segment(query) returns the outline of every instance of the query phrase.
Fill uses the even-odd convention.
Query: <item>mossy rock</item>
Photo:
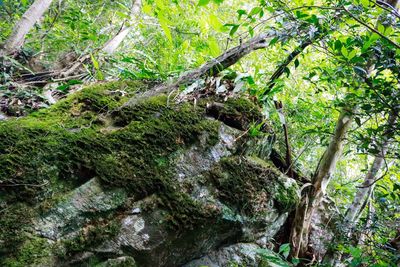
[[[215,185],[219,191],[219,196],[236,207],[243,207],[243,212],[248,214],[261,215],[270,209],[268,201],[273,200],[273,205],[282,212],[287,212],[294,208],[299,200],[298,191],[298,187],[296,183],[284,177],[282,173],[273,165],[254,156],[248,157],[239,157],[231,157],[223,159],[212,171],[210,176],[211,180]]]
[[[162,229],[170,239],[153,251],[143,255],[168,255],[175,257],[172,253],[188,253],[181,260],[174,258],[168,262],[180,263],[228,241],[235,240],[242,235],[241,225],[243,221],[236,212],[246,209],[247,215],[255,217],[263,215],[265,201],[270,200],[274,202],[272,214],[277,210],[283,213],[292,209],[296,202],[297,186],[284,184],[287,178],[272,166],[257,158],[232,155],[244,152],[249,137],[243,133],[244,128],[260,122],[262,117],[259,108],[251,102],[242,98],[232,98],[225,103],[215,119],[210,119],[206,99],[195,105],[188,103],[174,103],[165,95],[160,95],[138,101],[133,105],[125,105],[126,101],[136,93],[147,90],[152,86],[142,81],[106,83],[90,86],[47,109],[36,112],[24,118],[0,123],[0,204],[6,208],[0,210],[0,266],[27,266],[44,264],[55,257],[61,262],[96,249],[105,242],[118,236],[122,221],[131,215],[132,203],[155,196],[155,201],[146,207],[141,207],[146,218],[150,218],[152,229],[157,233]],[[193,152],[194,157],[202,157],[206,150],[209,155],[207,168],[197,168],[196,176],[182,182],[178,178],[177,159],[189,151]],[[218,153],[226,140],[221,140],[221,131],[226,121],[241,130],[237,136],[228,136],[236,148],[228,153]],[[206,189],[215,197],[201,201],[193,196],[196,187]],[[38,223],[43,217],[63,230],[54,235],[42,234],[49,229],[46,223]],[[107,262],[95,255],[82,262],[96,264]],[[202,238],[203,251],[196,251],[196,238]],[[29,250],[38,255],[29,260],[26,256]],[[213,235],[212,242],[205,241],[209,235]],[[228,210],[234,220],[225,217]],[[85,195],[90,201],[81,201]],[[135,259],[141,256],[131,252]],[[116,252],[111,258],[119,258]],[[50,247],[48,240],[55,241]],[[217,229],[223,232],[219,237]],[[114,264],[119,260],[106,263]]]

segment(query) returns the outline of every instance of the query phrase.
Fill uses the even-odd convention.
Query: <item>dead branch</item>
[[[210,75],[215,75],[219,73],[223,70],[237,63],[240,59],[254,51],[265,48],[268,46],[267,40],[275,34],[270,33],[266,33],[257,36],[242,44],[238,46],[232,48],[225,52],[221,55],[211,60],[204,64],[199,68],[188,72],[179,77],[177,81],[171,84],[163,84],[157,87],[150,91],[144,92],[140,98],[136,96],[128,101],[125,105],[131,105],[136,104],[138,100],[142,98],[146,98],[152,96],[162,93],[166,93],[174,90],[182,86],[189,84],[202,77]]]

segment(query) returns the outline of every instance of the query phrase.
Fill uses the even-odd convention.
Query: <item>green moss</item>
[[[263,121],[263,117],[260,111],[260,107],[255,104],[246,98],[229,98],[226,102],[220,103],[214,103],[208,107],[208,113],[215,118],[222,121],[226,124],[237,129],[244,130],[248,130],[251,125],[258,124]],[[205,105],[209,104],[209,100],[205,99],[206,100],[200,101],[200,105]]]
[[[62,244],[65,250],[63,255],[57,255],[63,258],[68,258],[72,255],[77,252],[83,251],[96,246],[109,239],[117,235],[121,226],[119,220],[116,218],[111,219],[109,218],[107,219],[95,220],[83,227],[78,234],[78,235],[71,239],[62,241]]]
[[[2,258],[2,254],[6,254],[12,252],[13,248],[17,247],[21,243],[26,239],[25,231],[27,231],[31,225],[31,218],[34,214],[32,207],[24,203],[13,203],[13,205],[5,208],[0,211],[0,224],[1,228],[0,235],[0,259]]]
[[[4,260],[1,266],[8,267],[16,267],[37,266],[50,266],[49,262],[49,257],[51,254],[51,249],[52,245],[50,244],[48,240],[41,238],[35,237],[26,240],[19,249],[17,254],[13,257]]]
[[[135,267],[137,266],[135,260],[131,257],[123,257],[115,259],[110,259],[105,262],[103,262],[99,264],[94,265],[90,265],[88,266],[103,267]]]
[[[261,214],[268,210],[268,200],[273,199],[276,207],[282,211],[293,209],[297,201],[297,188],[295,184],[287,191],[280,173],[276,168],[261,159],[254,157],[229,157],[221,160],[220,164],[215,167],[211,173],[211,180],[219,190],[219,197],[248,214]]]
[[[299,189],[296,183],[285,185],[285,184],[281,182],[280,184],[279,181],[276,185],[276,189],[275,198],[277,199],[276,203],[279,209],[283,211],[289,211],[293,209],[297,204],[299,202],[300,198],[298,194],[298,189]]]
[[[216,207],[212,206],[207,206],[194,200],[186,194],[178,192],[172,183],[166,185],[165,190],[161,195],[161,201],[160,206],[164,208],[169,211],[166,220],[166,226],[173,229],[192,229],[196,225],[201,225],[209,220],[209,218],[215,218],[220,211]]]
[[[85,89],[60,102],[48,109],[34,113],[25,118],[0,123],[0,175],[3,179],[2,183],[12,185],[11,187],[0,187],[1,200],[8,205],[17,201],[29,203],[36,206],[35,211],[40,208],[46,211],[46,205],[39,206],[38,203],[54,203],[47,197],[51,196],[62,197],[63,193],[76,187],[94,177],[98,177],[104,186],[125,188],[129,195],[137,199],[157,192],[161,199],[160,204],[172,215],[167,219],[172,227],[191,227],[205,218],[215,215],[216,210],[204,207],[183,193],[177,192],[173,176],[172,158],[175,152],[186,148],[198,141],[200,136],[207,132],[207,143],[211,145],[217,142],[220,122],[206,118],[204,106],[198,105],[169,103],[164,95],[153,97],[142,101],[133,106],[121,106],[135,91],[142,90],[148,85],[136,83],[111,83],[96,85]],[[110,232],[97,232],[98,228],[85,234],[67,246],[69,252],[76,252],[102,240],[105,236],[109,236]],[[248,111],[252,121],[257,116],[254,107],[240,99],[226,102],[226,110],[237,115]],[[15,249],[21,244],[26,244],[23,237],[13,245]],[[116,90],[128,91],[128,95],[122,95]],[[15,234],[19,236],[20,231],[15,229]],[[16,222],[17,218],[8,218]]]
[[[255,121],[262,120],[262,115],[261,115],[259,106],[258,106],[246,98],[229,98],[225,103],[223,111],[226,114],[246,116],[247,117],[249,121]]]
[[[108,149],[111,153],[105,153],[94,161],[97,176],[105,182],[110,185],[127,187],[137,194],[143,193],[147,194],[164,189],[171,174],[171,168],[168,157],[174,152],[196,142],[202,133],[207,132],[215,139],[217,135],[219,122],[204,120],[203,110],[187,104],[176,106],[167,106],[167,96],[158,96],[131,107],[126,107],[113,114],[116,123],[120,126],[125,125],[123,129],[111,133],[106,136],[104,143],[110,144]]]
[[[292,210],[296,206],[300,199],[299,194],[299,188],[297,184],[294,180],[289,180],[285,177],[283,175],[276,167],[271,164],[257,157],[249,157],[249,160],[255,164],[262,166],[267,169],[271,169],[275,174],[276,179],[273,184],[271,191],[273,194],[273,199],[274,197],[276,207],[281,211],[284,212]]]
[[[142,81],[123,81],[121,82],[113,82],[96,84],[85,88],[81,91],[72,95],[64,100],[60,101],[48,109],[43,109],[37,112],[33,113],[28,117],[22,120],[24,125],[32,126],[36,126],[40,125],[48,127],[52,127],[57,126],[68,129],[72,129],[93,128],[97,126],[102,126],[101,116],[115,109],[125,102],[137,92],[148,90],[149,85]]]

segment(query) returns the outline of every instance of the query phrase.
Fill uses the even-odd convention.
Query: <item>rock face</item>
[[[5,231],[0,234],[0,249],[1,266],[202,266],[229,266],[233,263],[248,266],[259,266],[258,249],[264,247],[276,233],[298,201],[298,185],[283,174],[268,160],[269,151],[265,151],[265,144],[270,139],[267,134],[250,138],[245,131],[233,128],[218,119],[234,118],[236,123],[242,121],[257,123],[261,116],[256,106],[244,99],[231,99],[224,103],[219,115],[208,116],[206,100],[196,105],[171,103],[166,95],[147,99],[135,105],[118,108],[128,98],[119,94],[122,90],[132,94],[147,85],[120,83],[88,88],[47,110],[17,121],[7,121],[0,125],[3,136],[0,146],[1,183],[24,186],[1,191],[0,204],[5,207],[1,215],[0,224]],[[263,149],[259,149],[257,143],[263,143]]]

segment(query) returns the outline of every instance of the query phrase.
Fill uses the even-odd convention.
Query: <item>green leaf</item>
[[[349,56],[347,48],[344,46],[342,46],[341,51],[342,55],[346,58],[348,58],[348,54]]]
[[[355,50],[353,50],[348,54],[347,59],[350,60],[357,54],[357,51]]]
[[[286,68],[285,66],[284,71],[286,74],[288,78],[290,75],[290,70],[287,66]]]
[[[161,26],[166,36],[170,43],[173,43],[172,36],[171,32],[168,26],[169,22],[166,18],[159,13],[158,15],[158,19]]]
[[[246,14],[246,11],[241,9],[239,9],[238,11],[237,9],[238,16],[238,20],[240,20],[242,16]]]
[[[364,8],[368,8],[370,4],[370,1],[368,0],[360,0],[361,3]]]
[[[262,8],[260,7],[254,7],[250,12],[248,15],[250,17],[254,15],[259,14],[262,10]]]
[[[142,7],[142,9],[143,13],[147,14],[151,14],[152,12],[152,6],[147,4],[144,4]]]
[[[210,0],[199,0],[198,5],[199,6],[207,6],[205,5],[209,4]]]
[[[69,90],[70,86],[71,85],[65,84],[59,86],[55,89],[63,92],[67,92]]]
[[[96,60],[92,54],[91,55],[90,54],[93,65],[96,70],[99,70],[99,64],[97,60]]]
[[[300,261],[298,258],[292,258],[291,263],[292,261],[292,264],[296,266],[297,265],[301,262]]]
[[[155,0],[156,6],[161,10],[162,10],[166,9],[164,0]]]
[[[296,13],[296,17],[299,19],[304,18],[309,16],[309,15],[298,10],[294,13]]]
[[[339,51],[342,47],[342,44],[340,40],[336,40],[334,45],[335,49]]]
[[[221,31],[222,27],[223,29],[223,24],[219,21],[218,17],[213,14],[212,13],[209,17],[209,23],[213,29],[217,31]]]
[[[71,79],[73,80],[69,80],[67,83],[68,85],[72,85],[83,84],[83,81],[81,80]]]
[[[231,29],[229,35],[232,36],[236,33],[240,25],[234,24]]]
[[[215,57],[217,57],[221,52],[217,41],[214,37],[210,37],[207,43],[208,43],[208,46],[210,50],[211,55]]]
[[[290,252],[290,244],[288,243],[284,244],[282,244],[279,249],[279,253],[283,255],[286,259],[287,258]]]
[[[275,44],[279,39],[279,37],[276,37],[274,38],[270,41],[269,46],[271,46]]]
[[[361,127],[361,121],[359,117],[355,117],[355,121],[359,127],[360,125]]]
[[[254,35],[254,28],[251,26],[249,26],[248,29],[250,36],[253,37]]]
[[[379,32],[384,33],[385,31],[385,26],[381,24],[378,24],[378,30]]]
[[[384,35],[387,36],[391,35],[394,31],[392,27],[387,27],[384,32]]]
[[[126,19],[130,19],[130,16],[125,13],[118,11],[115,13],[119,18]]]
[[[296,58],[294,62],[295,67],[296,69],[299,65],[299,60]]]

